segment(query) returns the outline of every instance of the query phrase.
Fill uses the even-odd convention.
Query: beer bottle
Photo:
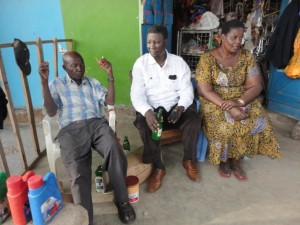
[[[159,123],[157,129],[154,131],[152,131],[151,136],[153,140],[159,141],[161,137],[162,131],[163,116],[162,115],[162,109],[159,109],[157,116],[157,119]]]
[[[127,136],[125,136],[123,142],[123,149],[127,151],[130,151],[130,143]]]
[[[106,188],[105,183],[103,177],[103,169],[102,165],[99,165],[96,170],[95,173],[95,179],[96,191],[102,193],[104,193]]]

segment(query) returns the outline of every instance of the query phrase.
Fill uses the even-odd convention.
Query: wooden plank
[[[5,70],[1,53],[1,48],[9,48],[13,47],[13,43],[7,43],[5,44],[0,44],[0,80],[3,85],[3,89],[7,96],[8,102],[8,112],[11,123],[16,141],[18,153],[20,154],[21,162],[25,171],[29,168],[27,162],[23,144],[19,128],[16,117],[10,92],[6,76]],[[39,158],[41,154],[37,136],[37,134],[34,117],[33,109],[27,77],[23,75],[22,71],[20,71],[22,84],[24,90],[27,109],[27,113],[36,152],[38,156],[35,161]],[[58,70],[57,47],[57,42],[67,42],[68,46],[68,51],[73,49],[73,39],[57,39],[41,41],[40,37],[37,37],[36,41],[23,42],[27,45],[36,45],[38,61],[39,63],[44,62],[43,48],[42,44],[46,44],[53,43],[54,65],[55,76],[58,76]],[[6,159],[4,149],[1,142],[0,145],[0,166],[9,174],[9,170]]]
[[[44,56],[43,51],[42,42],[40,38],[41,37],[37,37],[36,42],[37,55],[38,61],[39,64],[43,62],[44,62]]]
[[[73,51],[73,40],[69,40],[68,42],[67,40],[67,50],[69,51]]]
[[[57,77],[58,77],[58,58],[57,43],[57,39],[55,36],[53,39],[53,50],[54,66],[54,76]]]
[[[2,87],[6,95],[8,102],[7,106],[8,112],[9,117],[11,122],[14,134],[15,134],[17,147],[23,166],[24,170],[27,170],[28,167],[23,144],[21,137],[19,128],[18,126],[16,117],[10,92],[8,84],[4,66],[1,52],[1,48],[0,51],[0,78],[3,86]]]
[[[35,152],[36,152],[38,156],[40,153],[40,149],[39,144],[36,127],[35,121],[35,117],[34,115],[32,102],[28,82],[27,76],[20,70],[19,71],[21,76],[20,77],[22,82],[23,90],[25,97],[25,99],[27,114],[29,125],[31,132],[32,135]]]
[[[7,162],[5,155],[4,148],[2,144],[1,139],[0,140],[0,161],[1,171],[3,171],[9,176],[10,174]]]
[[[0,44],[0,48],[4,48],[13,47],[13,43],[3,43],[5,44]],[[71,42],[72,44],[73,40],[71,39],[58,39],[57,42]],[[43,44],[48,44],[53,43],[53,40],[45,40],[40,42]],[[27,45],[36,45],[36,41],[30,41],[28,42],[23,42]]]
[[[174,129],[168,130],[163,131],[162,134],[160,144],[163,145],[177,142],[182,140],[182,134],[179,128],[178,129]]]

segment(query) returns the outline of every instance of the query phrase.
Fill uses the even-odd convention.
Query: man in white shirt
[[[168,53],[166,49],[168,35],[167,30],[164,26],[156,25],[148,29],[147,40],[147,47],[149,52],[137,59],[134,65],[132,73],[131,100],[134,107],[137,112],[134,124],[139,130],[144,146],[143,163],[153,163],[153,170],[148,187],[148,192],[156,192],[161,186],[162,180],[166,172],[165,167],[162,162],[160,150],[160,142],[151,139],[151,132],[157,129],[158,123],[156,116],[159,109],[163,108],[163,130],[179,127],[183,134],[184,154],[182,163],[187,172],[187,175],[191,180],[196,181],[200,178],[195,164],[196,156],[196,147],[201,125],[201,121],[196,110],[195,104],[193,104],[194,94],[193,87],[191,81],[191,73],[189,67],[181,57]]]

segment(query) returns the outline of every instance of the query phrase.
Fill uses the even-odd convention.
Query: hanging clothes
[[[285,9],[280,17],[275,30],[270,39],[267,51],[266,59],[272,63],[276,67],[282,69],[288,65],[289,61],[293,54],[293,46],[296,35],[300,26],[300,18],[299,14],[300,10],[300,0],[292,0],[288,6]]]
[[[6,107],[8,100],[7,102],[6,96],[1,87],[0,88],[0,129],[3,129],[3,122],[5,119],[7,115],[7,105]]]
[[[210,5],[211,9],[210,11],[217,16],[222,17],[224,16],[224,7],[223,0],[210,0]]]

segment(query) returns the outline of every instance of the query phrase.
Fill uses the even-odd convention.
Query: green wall
[[[74,49],[82,54],[84,58],[86,66],[86,75],[97,78],[104,86],[107,86],[107,75],[98,66],[95,58],[99,59],[103,56],[112,62],[115,77],[116,99],[116,104],[131,104],[129,95],[130,89],[130,80],[128,74],[132,67],[135,60],[140,56],[139,39],[139,0],[133,0],[61,0],[63,19],[66,38],[72,38],[74,41]]]

